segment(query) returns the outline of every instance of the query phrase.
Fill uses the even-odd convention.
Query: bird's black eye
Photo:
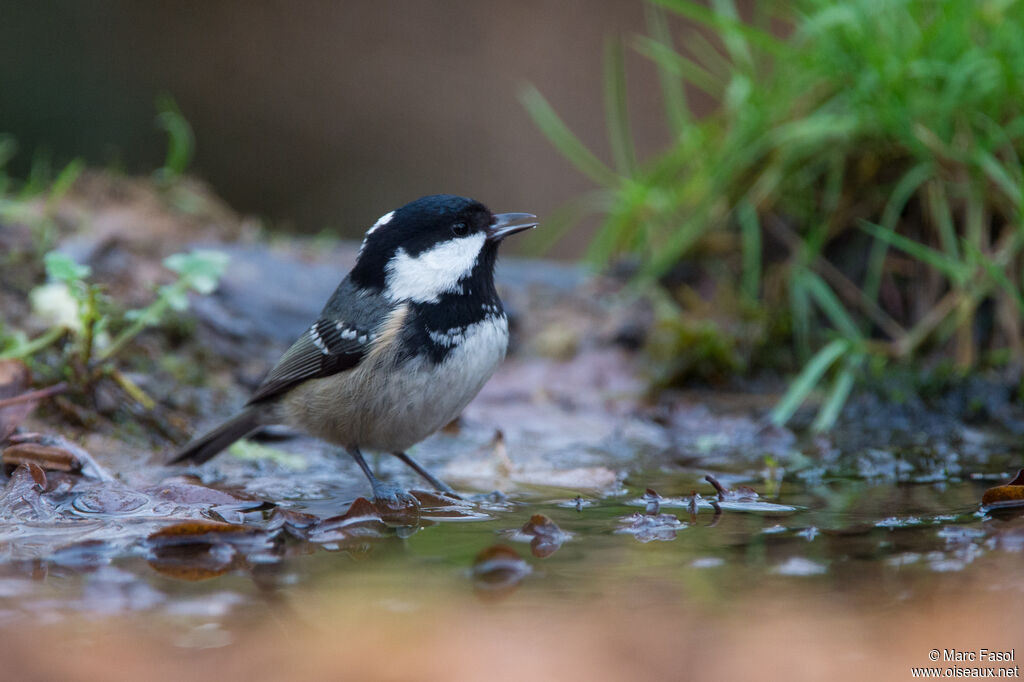
[[[466,236],[469,232],[469,226],[464,222],[457,222],[452,225],[451,229],[453,234],[458,237]]]

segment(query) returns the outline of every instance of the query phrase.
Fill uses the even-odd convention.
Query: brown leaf
[[[241,533],[252,534],[259,532],[255,529],[241,525],[201,520],[191,520],[167,526],[149,535],[148,540],[153,541],[174,538],[190,537],[192,538],[209,534]]]
[[[73,468],[70,472],[79,473],[83,476],[104,481],[113,481],[114,477],[101,467],[84,448],[61,436],[50,434],[29,433],[12,435],[9,440],[14,446],[31,445],[60,450],[69,454],[77,461],[77,467]],[[52,471],[65,471],[57,467],[62,456],[58,456],[54,467],[47,467]]]
[[[1020,469],[1011,482],[985,490],[982,499],[982,506],[992,508],[1003,508],[1024,506],[1024,469]]]
[[[266,553],[272,546],[272,537],[262,530],[241,525],[201,520],[191,520],[167,526],[149,535],[146,540],[150,550],[149,563],[154,569],[163,574],[183,580],[196,581],[219,576],[238,566],[248,553]]]
[[[25,364],[19,360],[9,359],[0,360],[0,398],[9,398],[26,391],[31,382],[31,373]]]
[[[477,596],[490,600],[501,599],[516,590],[523,578],[533,570],[530,566],[514,549],[505,545],[492,545],[479,553],[474,560],[472,572],[474,586]]]
[[[200,504],[221,505],[251,501],[230,493],[200,485],[182,481],[166,481],[158,485],[141,490],[146,494],[161,500],[191,505]]]
[[[547,516],[543,514],[536,514],[520,529],[523,534],[533,536],[530,545],[533,556],[540,558],[545,558],[557,551],[569,536]]]
[[[310,541],[316,543],[336,543],[361,542],[368,539],[389,537],[395,533],[384,521],[379,509],[368,499],[359,496],[350,506],[345,514],[324,519],[310,529],[307,536]]]
[[[38,487],[39,491],[44,491],[47,487],[47,478],[44,470],[36,464],[31,462],[29,462],[24,465],[31,477]]]
[[[31,381],[31,373],[22,361],[8,359],[0,361],[0,399],[9,398],[19,395],[27,391]],[[0,409],[0,443],[5,442],[10,435],[35,408],[38,402],[33,401],[23,401]]]
[[[8,447],[3,450],[2,457],[3,465],[8,471],[24,463],[32,463],[44,470],[74,473],[80,473],[82,469],[82,464],[74,453],[59,447],[26,442]]]
[[[176,579],[195,582],[221,576],[236,566],[237,552],[230,544],[191,544],[154,547],[148,561],[149,565],[159,573]]]
[[[267,526],[268,530],[274,530],[283,529],[293,536],[302,539],[306,539],[309,532],[320,520],[316,515],[280,507],[275,507],[269,518]]]

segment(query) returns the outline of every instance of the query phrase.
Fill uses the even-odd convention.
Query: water
[[[977,503],[992,481],[966,479],[927,484],[877,484],[851,479],[823,480],[810,487],[786,482],[773,498],[720,503],[718,513],[711,506],[715,490],[696,473],[633,472],[628,480],[657,479],[662,497],[654,498],[628,485],[606,496],[571,496],[562,491],[535,489],[512,495],[476,495],[460,505],[427,499],[419,517],[376,515],[369,505],[352,520],[324,517],[347,507],[347,500],[314,498],[281,506],[298,513],[283,519],[274,506],[248,502],[194,504],[193,488],[168,486],[129,498],[132,504],[96,512],[97,490],[93,485],[40,511],[28,496],[21,516],[37,515],[36,520],[8,526],[0,538],[2,619],[50,622],[72,612],[129,612],[188,613],[188,600],[201,596],[214,605],[214,620],[227,620],[283,591],[351,590],[354,595],[401,593],[408,602],[421,590],[429,602],[440,593],[462,596],[481,592],[473,561],[493,545],[507,545],[527,569],[502,594],[509,600],[521,595],[570,605],[597,591],[613,591],[645,583],[710,604],[743,601],[744,595],[776,582],[791,590],[864,592],[876,599],[904,599],[929,592],[943,574],[984,575],[986,565],[1018,563],[1024,544],[1024,521],[1013,510],[984,514]],[[538,513],[556,526],[532,535],[521,530]],[[170,510],[182,528],[181,535],[161,537]],[[702,491],[695,515],[692,510],[691,490]],[[210,518],[233,520],[238,526],[210,524]],[[1003,578],[1008,584],[1021,576],[1016,569]],[[128,497],[121,491],[108,499],[120,502]],[[7,486],[18,485],[18,473]]]
[[[166,467],[86,441],[97,462],[77,473],[17,468],[0,492],[0,653],[6,664],[0,679],[586,679],[864,679],[906,679],[934,647],[1011,648],[1024,639],[1024,620],[1018,616],[1023,584],[1024,518],[1016,509],[981,510],[985,490],[1012,479],[1022,458],[1017,442],[992,434],[911,433],[906,443],[885,446],[886,438],[845,446],[840,431],[833,442],[808,439],[706,406],[706,398],[676,408],[659,422],[592,391],[578,392],[587,378],[608,384],[616,359],[605,355],[576,370],[510,362],[469,408],[462,424],[417,446],[414,457],[464,494],[461,502],[423,494],[417,514],[386,514],[358,500],[369,488],[350,459],[311,439],[276,441],[220,456],[194,470]],[[380,476],[414,486],[420,482],[394,457],[376,460]],[[532,388],[544,379],[550,384],[540,396]]]

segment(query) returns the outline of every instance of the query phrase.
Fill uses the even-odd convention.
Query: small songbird
[[[499,245],[506,236],[537,226],[536,216],[524,213],[493,214],[478,201],[451,195],[434,195],[418,199],[381,217],[366,233],[354,266],[327,302],[317,320],[296,340],[264,379],[240,414],[189,444],[169,461],[203,463],[237,440],[268,424],[286,424],[346,449],[370,480],[375,501],[393,507],[415,504],[415,499],[400,487],[378,481],[364,459],[362,449],[393,454],[442,492],[452,491],[404,452],[455,419],[491,376],[505,356],[508,343],[508,322],[492,278]]]

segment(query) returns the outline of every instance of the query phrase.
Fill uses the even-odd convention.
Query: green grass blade
[[[790,313],[792,318],[793,335],[798,357],[803,360],[810,355],[811,343],[811,311],[810,298],[806,288],[803,284],[803,278],[799,275],[806,271],[802,267],[791,275],[789,286]]]
[[[850,349],[850,343],[844,339],[836,339],[825,346],[816,353],[793,382],[777,406],[772,410],[770,419],[773,424],[781,426],[788,422],[799,407],[809,396],[830,366]]]
[[[659,75],[664,74],[663,78],[669,78],[676,82],[676,78],[681,78],[713,97],[721,97],[724,91],[724,86],[720,79],[696,62],[687,58],[663,44],[649,38],[641,36],[634,39],[632,45],[638,52],[652,60],[657,66],[659,70]],[[687,110],[680,119],[678,114],[673,117],[679,122],[687,124],[691,121]],[[684,92],[681,83],[677,90]],[[666,97],[666,106],[668,106],[668,97]]]
[[[730,18],[710,9],[703,5],[689,0],[653,0],[658,4],[687,18],[717,29],[721,33],[731,31],[741,36],[752,45],[758,47],[776,55],[784,53],[789,49],[786,43],[768,32],[749,25],[736,18]]]
[[[636,175],[636,156],[629,124],[623,49],[621,40],[616,38],[606,40],[604,60],[604,93],[606,121],[610,146],[617,172],[624,177],[631,178]]]
[[[964,239],[964,248],[976,261],[980,263],[990,278],[1006,290],[1014,301],[1024,318],[1024,292],[1011,281],[1004,268],[987,255],[978,250],[975,246]]]
[[[720,34],[727,51],[734,64],[738,66],[742,66],[744,70],[749,70],[753,64],[752,54],[745,35],[735,28],[736,24],[755,30],[760,30],[741,21],[736,6],[732,0],[711,0],[712,7],[716,15],[730,20],[729,24],[721,25]]]
[[[170,95],[165,94],[157,97],[157,105],[158,113],[156,119],[156,126],[167,133],[168,137],[167,153],[161,173],[166,177],[176,177],[185,173],[193,157],[195,145],[194,134],[190,125],[174,100]]]
[[[607,190],[598,189],[566,201],[551,213],[541,217],[543,229],[531,230],[526,233],[521,252],[536,255],[544,254],[551,250],[557,242],[586,217],[606,212],[611,208],[611,201]]]
[[[855,365],[851,359],[844,366],[834,381],[825,402],[820,409],[811,426],[811,430],[815,432],[827,431],[834,425],[854,386],[855,374]]]
[[[634,42],[634,47],[650,58],[655,64],[657,68],[666,117],[671,133],[677,138],[682,135],[691,121],[690,113],[688,108],[684,85],[679,72],[673,70],[669,65],[671,58],[664,55],[672,55],[679,57],[674,48],[671,33],[664,10],[652,4],[645,4],[645,17],[651,38],[643,37]],[[644,53],[636,47],[642,40],[654,48],[653,53]]]
[[[85,162],[81,159],[75,159],[66,165],[58,175],[51,186],[47,200],[48,206],[52,209],[66,194],[85,168]]]
[[[4,169],[9,162],[16,154],[18,149],[18,145],[15,137],[8,133],[0,133],[0,170]]]
[[[1019,211],[1024,203],[1024,195],[1022,195],[1022,185],[1019,177],[1013,177],[1014,173],[1012,169],[1002,163],[986,150],[978,150],[975,155],[975,161],[986,175],[1005,195],[1012,204]]]
[[[953,220],[953,215],[943,183],[934,180],[927,187],[926,195],[929,214],[936,227],[943,250],[950,259],[957,262],[961,259]]]
[[[599,185],[612,188],[620,185],[620,178],[591,152],[568,128],[541,93],[533,85],[527,85],[520,90],[520,99],[537,126],[567,160],[582,173]]]
[[[803,274],[804,282],[808,292],[838,331],[847,339],[854,340],[862,338],[862,333],[843,305],[830,287],[813,271],[808,270]]]
[[[762,273],[762,249],[761,226],[757,212],[753,205],[747,200],[742,200],[736,208],[736,219],[740,227],[742,250],[742,289],[744,293],[753,302],[759,298]]]
[[[930,178],[934,173],[930,162],[924,162],[913,167],[902,176],[893,189],[882,213],[881,226],[893,234],[902,212],[907,203],[920,186]],[[877,301],[889,242],[883,241],[876,241],[871,250],[863,289],[868,300]]]
[[[923,244],[899,234],[893,230],[862,219],[859,223],[861,228],[885,243],[901,250],[918,260],[934,268],[954,281],[962,284],[969,275],[970,267],[949,257],[945,254]]]

